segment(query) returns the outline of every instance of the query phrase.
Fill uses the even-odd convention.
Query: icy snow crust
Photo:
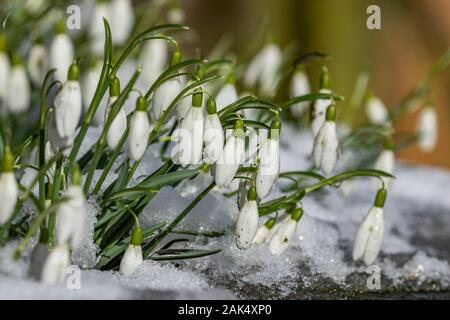
[[[198,248],[222,248],[222,252],[212,256],[191,260],[172,262],[145,261],[132,276],[122,276],[118,272],[90,270],[95,264],[96,247],[92,242],[93,226],[98,208],[94,197],[88,200],[89,217],[87,237],[80,248],[73,252],[72,261],[81,267],[81,289],[70,290],[64,287],[46,286],[27,276],[28,255],[15,262],[10,258],[18,242],[11,242],[0,250],[0,299],[27,298],[106,299],[160,298],[175,299],[286,298],[364,298],[378,292],[385,293],[375,297],[416,297],[417,291],[421,294],[450,296],[450,198],[448,192],[450,185],[450,172],[438,169],[397,163],[396,178],[390,191],[385,209],[385,235],[381,253],[375,264],[381,269],[380,289],[371,290],[367,286],[367,280],[372,273],[360,262],[354,263],[351,258],[353,240],[359,224],[371,206],[375,195],[374,182],[367,178],[358,179],[340,188],[333,187],[306,197],[304,203],[305,213],[298,226],[295,238],[290,247],[281,257],[271,256],[266,246],[252,247],[244,252],[236,248],[234,240],[234,226],[238,211],[234,198],[225,198],[219,190],[212,191],[193,210],[177,229],[187,230],[223,231],[227,234],[221,238],[192,237],[188,245]],[[169,222],[213,179],[208,173],[174,187],[164,187],[141,213],[140,220],[144,227],[159,222]],[[290,126],[284,125],[281,143],[281,171],[310,169],[309,152],[312,146],[312,140],[308,132],[299,133]],[[142,175],[152,173],[161,163],[150,148],[146,154],[135,176],[135,182]],[[84,150],[88,150],[100,133],[91,128]],[[32,179],[32,172],[26,172],[22,180],[24,184]],[[271,198],[280,196],[279,188],[274,188]],[[185,238],[190,236],[177,234],[170,237]],[[113,174],[104,185],[115,180]],[[343,188],[353,190],[347,196]],[[343,162],[350,156],[343,153]]]

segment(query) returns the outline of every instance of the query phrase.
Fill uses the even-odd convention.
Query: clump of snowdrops
[[[263,43],[252,59],[242,61],[231,59],[229,49],[220,44],[210,57],[184,58],[182,45],[192,46],[184,35],[192,31],[182,23],[184,14],[179,7],[171,7],[166,14],[169,24],[155,24],[165,8],[159,3],[136,9],[129,0],[114,0],[109,2],[98,1],[91,10],[90,22],[75,38],[66,29],[61,10],[43,0],[40,6],[18,1],[13,7],[0,37],[0,105],[1,109],[0,146],[0,245],[19,239],[15,257],[20,257],[33,239],[46,248],[47,256],[38,276],[43,282],[51,284],[64,282],[72,251],[86,237],[87,199],[94,198],[100,208],[96,218],[93,241],[98,247],[96,269],[117,270],[126,275],[132,274],[145,259],[160,260],[192,259],[218,253],[220,249],[173,248],[173,244],[185,239],[166,240],[168,235],[180,233],[213,237],[223,236],[223,231],[179,230],[178,225],[209,192],[220,192],[235,199],[240,211],[235,228],[236,247],[243,250],[255,245],[266,245],[271,254],[280,255],[288,248],[304,212],[303,200],[307,196],[324,188],[335,187],[351,191],[351,178],[368,177],[375,181],[374,200],[355,237],[353,257],[371,265],[377,257],[382,244],[384,206],[394,175],[396,141],[417,140],[424,151],[432,151],[437,139],[437,118],[432,104],[426,104],[421,113],[418,130],[408,135],[397,135],[392,127],[395,119],[420,105],[433,80],[450,62],[449,51],[435,63],[426,79],[399,105],[388,110],[379,98],[368,90],[368,71],[364,70],[358,78],[353,95],[344,109],[345,99],[332,91],[331,75],[323,64],[328,57],[324,54],[283,52],[276,42]],[[195,193],[193,201],[168,224],[160,223],[141,229],[139,215],[162,187],[194,182],[211,172],[214,180],[203,190],[188,189],[185,193]],[[285,122],[310,132],[314,140],[310,168],[280,173],[280,140]],[[161,145],[159,155],[163,165],[136,181],[135,174],[146,152],[157,145]],[[370,147],[369,167],[363,168],[364,161],[346,164],[344,171],[336,172],[336,165],[343,151],[356,152]],[[101,128],[100,136],[87,153],[79,153],[90,126]],[[139,67],[122,83],[119,74],[127,60],[136,60]],[[356,127],[352,120],[362,105],[366,107],[368,121]],[[124,107],[132,92],[139,92],[133,111],[127,114]],[[26,186],[19,183],[25,169],[36,171],[33,180]],[[321,72],[319,88],[314,91],[307,72]],[[272,188],[285,179],[281,197],[271,198]],[[34,207],[33,214],[23,212],[25,204]],[[118,177],[106,184],[113,171]],[[139,80],[146,90],[136,88]]]

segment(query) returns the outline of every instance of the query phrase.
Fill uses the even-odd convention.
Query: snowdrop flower
[[[18,56],[13,56],[13,64],[10,70],[7,85],[8,90],[6,94],[6,104],[8,108],[8,112],[12,114],[19,114],[24,112],[29,109],[30,101],[30,87],[26,72],[26,71]]]
[[[73,136],[66,137],[62,138],[57,131],[55,115],[53,111],[49,119],[47,130],[47,134],[49,143],[50,143],[51,149],[53,153],[57,153],[60,149],[65,148],[67,148],[62,152],[67,156],[70,151],[68,147],[72,146],[73,142]]]
[[[83,109],[86,114],[93,98],[94,97],[98,82],[101,74],[102,66],[96,59],[92,65],[87,71],[82,78],[81,85],[82,91],[82,95]],[[93,118],[92,123],[97,126],[103,123],[106,106],[103,102],[99,106]]]
[[[209,99],[206,106],[207,114],[205,121],[204,128],[204,134],[203,139],[204,141],[203,160],[206,164],[212,164],[216,162],[219,158],[223,150],[224,144],[224,133],[222,125],[218,116],[216,112],[216,105],[214,99]]]
[[[181,24],[183,23],[185,19],[185,15],[183,11],[180,7],[173,7],[172,9],[171,7],[167,13],[167,22],[170,23],[177,24]]]
[[[361,224],[356,235],[353,250],[353,261],[363,258],[366,265],[371,265],[376,259],[381,248],[383,238],[384,224],[384,206],[387,195],[386,189],[382,188],[378,190],[373,207],[371,208]]]
[[[1,170],[0,175],[0,193],[1,197],[0,214],[0,225],[6,223],[11,217],[13,213],[17,203],[18,188],[16,178],[15,178],[13,169],[14,165],[14,159],[9,148],[7,146],[4,151],[3,161]]]
[[[110,8],[107,1],[103,0],[99,0],[94,6],[88,30],[89,34],[91,49],[92,53],[97,56],[101,56],[103,54],[104,46],[104,38],[105,36],[104,31],[104,27],[103,18],[105,18],[109,21],[112,21],[110,12]]]
[[[155,90],[153,97],[152,104],[152,112],[153,118],[157,121],[159,120],[162,114],[169,106],[175,98],[181,91],[181,82],[179,77],[174,77],[159,85]],[[181,61],[181,54],[178,50],[173,53],[171,60],[170,66],[177,64]]]
[[[67,78],[67,72],[73,60],[74,56],[74,51],[73,44],[69,36],[65,34],[65,30],[64,21],[58,21],[56,28],[56,34],[51,43],[50,50],[50,68],[55,68],[56,72],[54,73],[55,79],[64,83]]]
[[[256,188],[259,199],[263,199],[269,195],[278,176],[280,168],[279,138],[281,126],[281,121],[278,119],[272,122],[270,129],[268,138],[258,151],[258,157],[260,160],[256,181]]]
[[[333,103],[330,99],[319,99],[313,102],[311,113],[311,126],[313,137],[316,137],[319,131],[323,125],[325,121],[327,108]],[[325,66],[322,69],[320,81],[320,88],[319,93],[331,93],[330,86],[330,82],[328,70]]]
[[[6,95],[8,91],[7,86],[9,79],[10,62],[8,55],[6,51],[6,39],[4,35],[0,32],[0,116],[6,114]]]
[[[393,175],[395,168],[395,162],[394,145],[392,137],[387,137],[385,143],[383,150],[375,162],[374,169],[386,172]],[[389,187],[392,183],[392,178],[386,177],[381,177],[386,187]]]
[[[109,128],[106,139],[108,147],[112,150],[116,148],[126,130],[127,126],[127,117],[125,112],[122,107],[120,109],[112,121]],[[107,122],[112,109],[113,104],[117,100],[120,93],[120,83],[117,77],[113,79],[110,88],[110,96],[107,107],[105,111],[105,123]]]
[[[41,276],[41,280],[44,284],[51,285],[60,285],[65,284],[67,272],[67,269],[70,263],[69,246],[65,244],[59,244],[53,248],[53,249],[49,254],[43,266]]]
[[[257,203],[256,200],[256,190],[253,186],[249,191],[247,197],[247,201],[241,209],[239,213],[238,219],[236,225],[235,237],[236,239],[236,244],[239,249],[244,250],[248,248],[251,244],[256,234],[258,227],[259,216]]]
[[[55,97],[54,106],[55,104],[55,117],[57,132],[61,138],[67,138],[73,135],[79,122],[82,111],[82,106],[80,86],[78,79],[79,79],[79,68],[75,62],[69,68],[67,80],[64,84],[62,88]]]
[[[66,200],[59,205],[57,210],[56,227],[56,236],[58,245],[70,242],[72,248],[76,248],[80,243],[84,234],[86,215],[86,200],[81,185],[81,174],[79,168],[75,167],[72,177],[72,184],[65,191],[63,195]]]
[[[202,157],[203,138],[204,126],[204,120],[202,108],[202,103],[203,95],[201,89],[197,89],[192,96],[192,106],[186,116],[181,120],[180,127],[174,132],[174,136],[178,141],[172,152],[172,157],[175,163],[179,163],[184,167],[197,164],[201,161]]]
[[[246,71],[244,82],[247,87],[253,87],[258,84],[262,95],[266,96],[270,96],[274,94],[274,91],[278,81],[279,77],[278,73],[282,62],[282,53],[279,47],[273,43],[268,43],[255,57],[251,62]]]
[[[45,145],[44,156],[46,164],[47,163],[49,162],[51,158],[55,156],[55,154],[52,149],[50,141],[46,141],[48,142]],[[56,164],[54,161],[53,163],[48,170],[47,173],[49,176],[48,180],[53,181],[54,174],[56,169]]]
[[[335,165],[337,160],[338,150],[338,145],[339,145],[336,132],[336,126],[335,122],[336,114],[336,108],[334,105],[330,105],[327,109],[326,116],[326,120],[316,137],[314,142],[313,153],[315,164],[318,169],[320,169],[327,175],[331,174]]]
[[[141,159],[147,148],[149,131],[150,125],[146,108],[146,102],[144,96],[139,96],[136,103],[136,109],[132,115],[130,121],[130,127],[128,139],[128,144],[129,156],[131,160],[138,161]]]
[[[387,122],[389,117],[388,111],[382,101],[377,97],[370,94],[369,95],[366,105],[366,110],[367,116],[371,124],[381,125]]]
[[[276,219],[272,218],[270,218],[266,223],[259,227],[257,231],[255,236],[252,241],[252,244],[259,245],[265,243],[269,237],[270,231],[273,227],[275,225]]]
[[[308,77],[305,71],[304,65],[300,65],[292,77],[290,88],[290,97],[292,98],[309,94],[311,93],[311,89]],[[308,102],[300,102],[291,106],[291,112],[294,117],[297,118],[301,117],[306,111],[308,106]]]
[[[145,86],[150,87],[154,83],[164,70],[167,64],[167,56],[168,46],[166,41],[161,39],[156,39],[145,42],[145,43],[141,52],[138,59],[139,60],[139,64],[142,68],[141,76],[144,82]]]
[[[48,54],[46,48],[39,42],[34,45],[30,51],[27,64],[27,68],[31,79],[33,83],[36,87],[40,87],[43,81],[45,76],[48,69],[48,65],[47,56]]]
[[[130,275],[135,272],[138,267],[142,264],[143,260],[142,248],[141,245],[143,237],[141,227],[140,229],[139,223],[133,231],[131,241],[124,254],[120,263],[119,272],[125,275]]]
[[[288,247],[291,240],[295,233],[297,226],[298,222],[301,218],[303,214],[303,208],[296,208],[291,214],[289,218],[283,221],[280,226],[273,235],[270,240],[269,247],[269,251],[274,255],[281,255]]]
[[[245,141],[244,122],[240,119],[235,122],[233,133],[227,140],[224,148],[222,153],[216,163],[215,172],[215,180],[216,184],[220,187],[225,186],[231,183],[239,167],[244,161],[245,147]]]
[[[234,77],[231,73],[228,77],[227,82],[220,90],[216,98],[217,111],[219,111],[223,109],[223,108],[236,101],[238,98],[237,92],[235,86],[235,81]]]
[[[135,17],[131,0],[113,0],[110,4],[110,18],[112,41],[113,45],[117,45],[119,46],[124,44],[130,35],[135,21]]]
[[[419,140],[419,145],[421,150],[428,153],[432,151],[435,147],[437,142],[438,134],[438,120],[436,111],[434,106],[429,105],[420,113],[419,118],[418,126],[417,130],[420,135]]]

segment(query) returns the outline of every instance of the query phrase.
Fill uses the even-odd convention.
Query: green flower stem
[[[111,111],[108,118],[105,123],[101,134],[96,144],[95,148],[95,152],[92,161],[91,159],[89,170],[85,181],[84,188],[84,192],[87,196],[96,169],[99,161],[105,149],[106,142],[106,138],[111,125],[114,119],[120,111],[120,109],[123,105],[133,87],[139,76],[141,71],[138,68],[135,72],[125,88],[122,92],[117,100],[113,104],[111,107]]]
[[[59,198],[62,178],[63,175],[62,170],[63,158],[57,160],[56,166],[52,188],[51,202],[52,206],[53,204],[57,203]],[[48,222],[48,239],[47,243],[49,248],[53,248],[55,236],[56,214],[55,210],[48,214],[50,214]]]
[[[212,182],[209,186],[202,191],[179,215],[166,227],[163,230],[160,235],[159,235],[146,246],[144,253],[144,258],[148,258],[150,254],[161,241],[177,226],[179,222],[181,222],[198,203],[215,187],[215,182]]]

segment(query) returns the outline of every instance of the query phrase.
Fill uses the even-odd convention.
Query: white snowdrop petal
[[[53,39],[50,48],[50,68],[56,68],[56,72],[54,73],[55,79],[60,81],[64,83],[67,79],[68,70],[74,58],[74,50],[72,42],[68,35],[64,34],[57,34]]]
[[[110,8],[108,3],[104,2],[97,2],[94,8],[91,16],[91,20],[89,26],[89,33],[91,50],[94,55],[99,56],[103,55],[104,45],[104,36],[105,38],[104,29],[103,18],[105,18],[109,21],[111,21],[111,13]]]
[[[181,81],[177,78],[173,78],[163,83],[158,87],[156,89],[153,96],[152,105],[152,109],[151,109],[154,120],[159,120],[163,112],[168,108],[171,103],[179,93],[181,90]]]
[[[18,189],[17,182],[13,172],[0,172],[0,195],[2,200],[0,207],[0,225],[6,223],[11,217],[14,211],[15,207],[17,203]]]
[[[143,257],[142,250],[141,246],[137,246],[130,244],[127,248],[121,261],[119,269],[120,273],[124,274],[125,275],[130,275],[135,272],[137,268],[141,265],[143,261]]]
[[[292,98],[304,95],[311,93],[310,84],[307,76],[305,72],[301,71],[297,71],[293,75],[290,88],[290,97]],[[294,117],[301,117],[306,111],[308,106],[308,102],[300,102],[291,106],[291,111]]]
[[[355,261],[363,257],[363,255],[365,259],[370,242],[370,252],[367,257],[368,257],[367,261],[375,260],[381,246],[381,241],[383,233],[383,225],[380,230],[380,224],[384,223],[380,219],[383,219],[383,209],[376,207],[372,207],[367,214],[359,227],[358,231],[355,238],[353,250],[353,260]],[[376,252],[375,259],[374,256],[375,251]]]
[[[313,154],[316,167],[320,169],[327,175],[331,173],[336,163],[337,159],[338,145],[338,141],[336,133],[336,126],[334,121],[326,121],[320,130],[315,139],[314,143]]]
[[[217,111],[221,110],[228,105],[234,102],[238,99],[237,92],[235,86],[227,83],[221,89],[218,94],[216,98],[216,103]]]
[[[30,77],[33,82],[35,86],[40,86],[44,79],[46,73],[48,69],[47,52],[46,48],[42,44],[38,44],[33,46],[30,52],[27,64],[28,71],[30,75]]]
[[[258,227],[258,223],[259,217],[257,204],[255,200],[251,200],[246,202],[240,211],[236,225],[236,229],[235,233],[236,237],[236,244],[239,249],[244,250],[248,248],[251,244],[255,236]]]
[[[110,4],[110,18],[112,41],[113,45],[120,45],[124,44],[130,35],[135,21],[134,13],[132,4],[130,0],[113,0]]]
[[[384,229],[384,225],[383,210],[380,208],[374,208],[378,209],[374,216],[372,223],[371,229],[364,256],[364,261],[366,265],[371,265],[376,259],[380,251],[382,245]]]
[[[107,135],[107,144],[110,149],[113,150],[116,148],[120,141],[120,140],[125,132],[127,127],[127,117],[125,111],[121,108],[113,120],[109,128]],[[105,114],[105,120],[106,122],[110,114],[112,105],[115,102],[111,102],[111,98],[107,106]]]
[[[25,68],[21,65],[17,65],[10,68],[9,78],[7,84],[8,90],[6,94],[6,103],[8,110],[11,114],[17,114],[25,112],[29,109],[30,101],[30,84],[29,84]]]
[[[287,249],[292,238],[296,231],[297,223],[295,220],[289,218],[289,220],[283,222],[280,227],[276,231],[270,241],[269,246],[269,251],[274,255],[280,255]]]
[[[147,113],[144,111],[135,111],[131,117],[130,122],[130,127],[128,141],[129,156],[131,160],[137,161],[141,159],[147,148],[148,138],[150,125]]]
[[[386,149],[381,152],[381,153],[377,159],[375,165],[374,164],[374,169],[384,171],[390,174],[394,174],[395,166],[395,155],[393,150]],[[392,183],[392,178],[384,177],[382,177],[383,182],[384,180],[385,187],[389,187]],[[379,185],[378,181],[374,181],[374,186],[378,189]]]
[[[74,133],[80,120],[82,109],[80,86],[78,81],[66,81],[61,90],[55,98],[54,104],[55,106],[55,117],[57,132],[61,138],[66,138],[71,137]]]
[[[366,112],[370,122],[373,124],[384,124],[388,119],[388,112],[384,104],[383,103],[379,98],[375,97],[371,97],[368,101],[366,107]]]
[[[329,99],[319,99],[314,102],[314,103],[312,107],[313,108],[312,112],[311,127],[313,137],[316,137],[319,131],[325,122],[326,118],[326,111],[329,105],[333,102]],[[323,93],[331,93],[331,91],[327,89],[322,89],[318,92]]]
[[[429,152],[433,151],[436,145],[438,137],[438,121],[437,114],[435,108],[431,107],[426,107],[419,115],[418,129],[417,129],[420,135],[419,140],[419,145],[422,151]]]
[[[150,87],[154,82],[160,75],[164,70],[167,64],[167,56],[168,46],[165,40],[160,39],[156,39],[145,42],[142,50],[139,56],[139,64],[142,68],[141,78],[142,78],[146,87]],[[189,104],[190,107],[190,101]]]
[[[209,114],[205,117],[204,134],[203,138],[204,142],[203,159],[206,164],[212,164],[216,162],[219,158],[223,150],[224,144],[224,134],[222,126],[220,120],[216,114],[209,115]]]
[[[101,73],[102,68],[101,64],[96,64],[94,67],[90,68],[87,72],[83,77],[81,83],[83,108],[86,113],[94,96]],[[103,123],[106,106],[104,103],[100,103],[93,118],[93,125],[99,125]]]
[[[7,86],[9,79],[10,65],[9,58],[7,54],[3,52],[0,52],[0,106],[2,106],[0,116],[7,112],[3,109],[4,105],[4,103],[6,100],[6,94],[8,91]]]
[[[280,168],[279,141],[275,139],[268,139],[261,147],[259,151],[260,162],[256,179],[256,188],[259,199],[263,199],[269,195],[276,180],[278,176]]]
[[[41,280],[44,284],[51,285],[60,285],[64,284],[66,279],[67,269],[70,263],[69,249],[66,244],[60,244],[55,247],[49,254],[44,264],[41,275]]]
[[[216,163],[215,174],[215,181],[218,186],[224,186],[229,184],[233,179],[240,165],[244,161],[245,143],[244,139],[237,138],[233,135],[228,138],[223,151],[221,155]]]
[[[255,236],[252,241],[252,244],[256,244],[257,245],[265,243],[269,235],[270,230],[264,225],[263,225],[258,228],[258,229]]]

